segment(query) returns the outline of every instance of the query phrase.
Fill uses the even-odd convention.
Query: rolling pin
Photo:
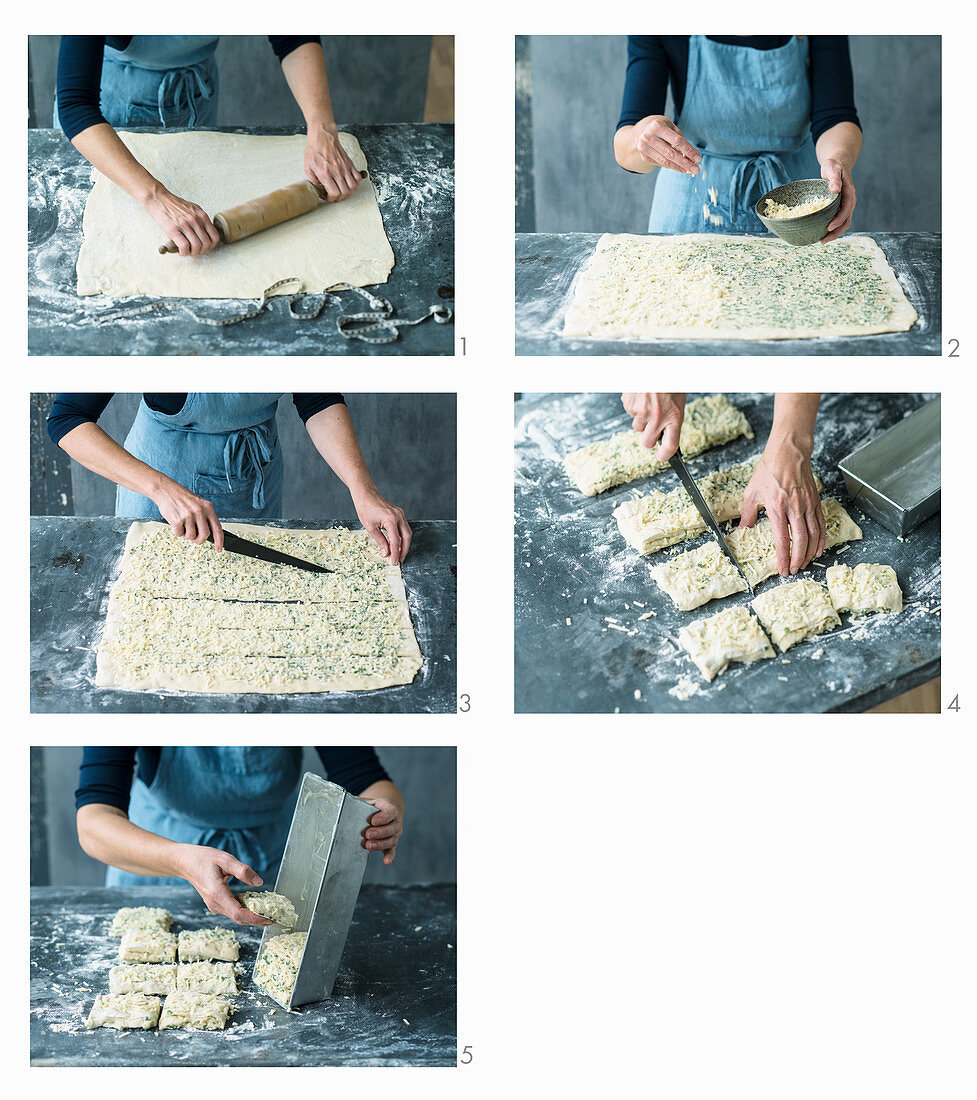
[[[317,207],[326,197],[326,190],[320,185],[304,180],[216,214],[213,221],[222,242],[228,244],[249,237],[269,228],[309,212]],[[171,240],[159,246],[159,254],[178,253],[178,246]],[[360,178],[366,178],[366,172],[360,171]]]

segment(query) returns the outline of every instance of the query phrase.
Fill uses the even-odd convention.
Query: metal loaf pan
[[[898,423],[845,457],[839,463],[849,494],[862,510],[899,536],[906,534],[940,509],[941,487],[941,463],[940,434],[941,400],[937,396]]]

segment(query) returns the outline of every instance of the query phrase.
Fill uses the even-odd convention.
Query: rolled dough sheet
[[[828,244],[794,247],[776,238],[707,234],[653,236],[604,234],[597,243],[595,253],[577,279],[574,297],[565,317],[565,335],[625,339],[747,339],[756,340],[864,335],[908,330],[919,319],[878,244],[871,237],[849,235]]]
[[[235,534],[336,570],[331,574],[315,574],[226,552],[218,555],[210,544],[200,547],[172,535],[165,523],[137,522],[128,531],[119,576],[110,593],[105,628],[97,651],[96,684],[134,690],[175,690],[221,693],[244,692],[283,693],[373,689],[410,683],[423,663],[411,621],[400,568],[386,563],[367,532],[340,529],[294,530],[247,524],[227,524]]]
[[[842,625],[824,586],[809,578],[803,578],[790,582],[786,582],[764,593],[751,601],[751,605],[772,639],[781,651],[785,652],[799,641]]]
[[[889,565],[860,563],[853,568],[843,564],[832,565],[826,572],[826,579],[832,604],[837,612],[850,611],[854,616],[878,611],[900,613],[903,607],[902,594],[895,571]]]
[[[658,473],[669,465],[654,458],[654,449],[641,445],[639,433],[631,430],[618,433],[608,439],[593,443],[568,455],[564,462],[567,474],[583,494],[591,496],[642,477]],[[692,457],[741,436],[753,440],[754,434],[745,416],[721,393],[693,400],[686,408],[680,435],[680,447],[684,457]]]
[[[338,203],[323,203],[317,209],[231,245],[221,245],[201,258],[157,253],[165,235],[139,203],[94,169],[94,185],[87,202],[83,221],[84,239],[77,262],[78,295],[104,294],[114,297],[141,295],[184,298],[259,298],[270,285],[284,278],[301,278],[304,291],[319,292],[341,283],[362,287],[386,282],[395,260],[386,236],[372,180],[365,178],[351,197]],[[304,179],[304,135],[268,136],[195,131],[152,134],[120,132],[120,137],[140,163],[176,195],[199,204],[210,216]],[[356,138],[343,132],[339,140],[359,171],[368,165]],[[292,284],[277,293],[295,293]]]

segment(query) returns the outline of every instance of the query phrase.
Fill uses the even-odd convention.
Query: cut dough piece
[[[298,921],[298,917],[292,902],[286,897],[271,891],[249,891],[237,895],[237,900],[248,909],[254,913],[272,920],[286,928],[294,928]]]
[[[772,639],[782,652],[786,652],[797,642],[841,625],[840,620],[833,607],[827,591],[821,584],[809,578],[804,578],[791,582],[785,582],[755,598],[751,604]]]
[[[336,203],[322,203],[313,211],[196,258],[158,253],[165,235],[140,204],[98,171],[93,170],[94,185],[88,198],[83,219],[84,239],[77,262],[77,288],[79,295],[104,294],[119,297],[138,295],[185,298],[258,298],[276,281],[297,276],[306,291],[318,293],[342,283],[362,287],[385,282],[394,264],[371,179],[364,179],[351,197]],[[201,206],[211,216],[303,180],[304,135],[264,136],[197,131],[171,134],[136,134],[122,131],[118,135],[140,163],[171,191]],[[366,159],[355,137],[341,133],[340,142],[358,170],[366,169]],[[276,293],[295,293],[292,283]]]
[[[176,963],[178,938],[175,934],[152,928],[131,928],[123,934],[119,950],[119,961],[130,963]]]
[[[232,963],[201,961],[190,963],[180,963],[177,969],[176,984],[177,991],[192,991],[211,994],[227,994],[236,995],[238,991]]]
[[[248,539],[333,569],[333,574],[316,574],[231,553],[217,554],[209,543],[202,547],[174,536],[165,523],[137,522],[128,531],[119,576],[110,593],[106,624],[98,649],[96,684],[136,690],[177,690],[207,692],[306,692],[374,689],[410,683],[424,663],[413,628],[400,568],[387,564],[367,532],[338,529],[305,531],[232,523],[226,528]]]
[[[90,1029],[105,1027],[121,1030],[126,1029],[152,1029],[156,1027],[160,1014],[161,1001],[159,997],[135,992],[120,994],[100,994],[96,996],[93,1006],[86,1020],[86,1027]]]
[[[265,946],[255,965],[253,977],[255,983],[262,988],[280,1004],[287,1008],[290,1002],[306,942],[306,933],[299,932],[279,935],[269,941]]]
[[[159,1023],[159,1030],[179,1028],[199,1030],[221,1030],[225,1028],[230,1010],[230,1004],[221,997],[202,992],[178,991],[167,996],[163,1005],[162,1014]]]
[[[900,613],[903,606],[902,594],[895,571],[890,566],[881,564],[859,563],[853,569],[845,564],[834,565],[828,568],[826,576],[831,602],[837,612],[849,611],[854,615],[880,611]]]
[[[112,967],[109,976],[110,991],[114,994],[134,992],[148,994],[167,994],[175,991],[177,987],[177,969],[175,964],[149,964],[121,965]]]
[[[679,630],[679,640],[706,680],[710,681],[726,669],[731,662],[751,663],[757,660],[775,657],[775,652],[756,619],[743,606],[734,606],[707,618],[696,620]]]
[[[654,458],[654,449],[641,445],[639,433],[632,430],[615,434],[609,439],[591,444],[568,455],[564,463],[567,474],[583,494],[592,496],[609,489],[664,470],[669,465]],[[754,434],[744,414],[729,402],[725,395],[717,394],[693,400],[686,408],[680,436],[680,448],[684,457],[692,457],[741,436],[753,440]]]
[[[179,933],[178,942],[179,961],[182,963],[206,960],[222,960],[228,962],[236,962],[239,958],[239,942],[234,930],[219,928],[211,929],[185,930]]]
[[[108,934],[111,937],[121,937],[125,931],[131,928],[157,928],[163,931],[169,931],[173,920],[172,916],[165,908],[141,907],[122,907],[114,915]]]
[[[651,569],[651,576],[681,610],[689,611],[716,599],[747,590],[747,585],[716,542],[711,542],[677,556]],[[753,586],[777,573],[775,544],[769,518],[763,517],[751,528],[733,528],[727,535],[727,543]],[[832,497],[821,501],[826,524],[826,549],[862,538],[862,532],[841,505]]]
[[[651,236],[605,234],[598,241],[594,255],[577,280],[573,302],[565,315],[565,335],[633,340],[668,339],[778,339],[860,335],[908,330],[918,318],[877,242],[868,237],[849,235],[830,244],[795,247],[775,238],[710,234]]]

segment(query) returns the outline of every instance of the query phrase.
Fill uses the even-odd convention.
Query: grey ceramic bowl
[[[841,195],[830,192],[827,181],[822,179],[809,179],[790,182],[765,193],[755,205],[755,212],[766,228],[791,245],[806,246],[820,241],[826,233],[828,225],[840,207]],[[828,206],[813,213],[790,219],[769,219],[762,213],[767,199],[788,206],[795,206],[811,200],[832,196],[833,200]]]

